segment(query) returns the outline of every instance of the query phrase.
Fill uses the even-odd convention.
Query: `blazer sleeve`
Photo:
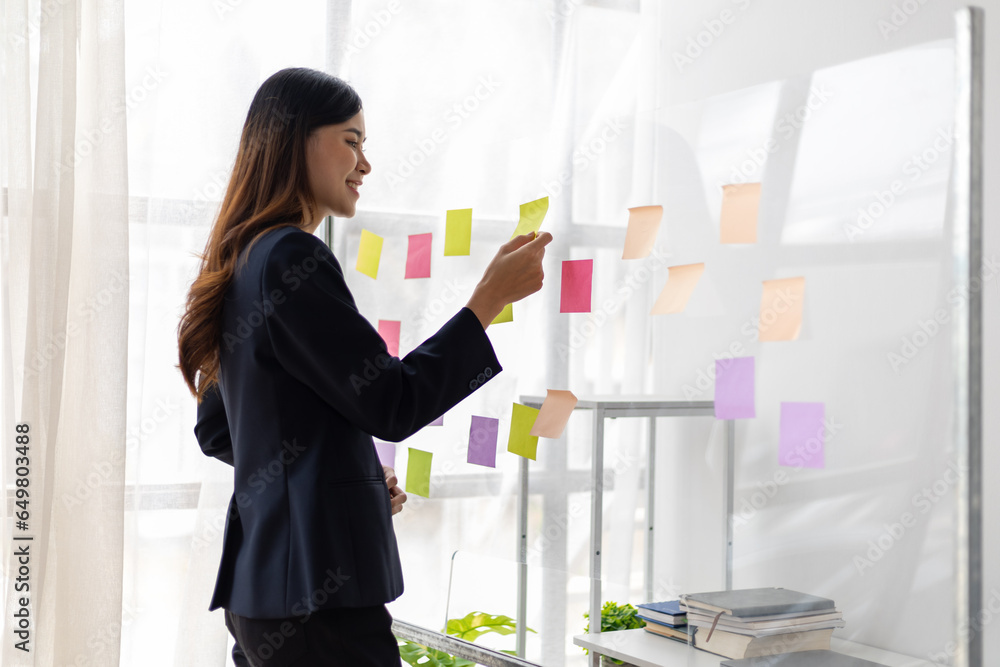
[[[230,431],[227,417],[222,399],[217,384],[205,391],[197,409],[197,418],[194,432],[204,454],[218,459],[232,466],[234,461]]]
[[[358,428],[385,441],[398,441],[408,437],[455,405],[502,370],[482,325],[472,311],[464,307],[436,333],[402,359],[390,355],[380,334],[358,310],[338,262],[324,242],[310,234],[288,233],[271,248],[262,275],[262,298],[271,302],[266,322],[277,360],[293,376],[313,389],[320,397]]]

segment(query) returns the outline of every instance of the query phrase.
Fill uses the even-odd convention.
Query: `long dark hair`
[[[267,231],[282,226],[308,227],[316,212],[316,204],[309,187],[306,166],[306,141],[313,131],[322,126],[346,122],[362,109],[361,99],[352,87],[337,77],[308,68],[290,68],[275,73],[260,86],[249,108],[231,178],[201,259],[200,270],[189,291],[185,310],[178,327],[179,368],[189,389],[200,401],[204,391],[218,380],[222,306],[224,295],[234,276],[239,255]]]

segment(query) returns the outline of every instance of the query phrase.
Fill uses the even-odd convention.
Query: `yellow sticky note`
[[[408,456],[405,492],[429,498],[429,492],[432,457],[432,453],[410,447]]]
[[[638,259],[647,257],[651,252],[661,224],[663,207],[659,205],[628,208],[630,214],[622,259]]]
[[[523,405],[514,403],[512,413],[508,446],[508,451],[532,460],[536,460],[538,437],[530,434],[540,410]]]
[[[496,324],[509,322],[513,322],[513,315],[512,304],[507,304],[503,309],[492,322],[492,324]]]
[[[356,267],[358,271],[377,280],[377,276],[383,244],[383,238],[375,234],[363,229],[361,236]]]
[[[560,438],[578,401],[577,397],[570,391],[550,389],[531,430],[529,435],[551,438]]]
[[[803,276],[793,278],[764,281],[759,323],[760,341],[789,341],[798,339],[801,329],[805,280]]]
[[[683,312],[705,268],[704,263],[669,267],[668,280],[653,307],[650,315],[677,313]]]
[[[511,238],[521,235],[539,231],[548,209],[548,196],[526,203],[520,205],[520,218],[517,226]]]
[[[761,183],[738,184],[724,185],[720,227],[720,242],[726,244],[752,244],[757,242],[757,232],[758,212],[761,189]]]
[[[471,243],[472,209],[465,209],[447,210],[446,217],[445,256],[457,256],[470,255]]]

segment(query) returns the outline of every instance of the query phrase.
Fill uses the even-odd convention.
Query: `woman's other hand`
[[[537,235],[533,233],[515,237],[501,247],[486,269],[471,298],[466,306],[477,315],[485,329],[506,306],[540,290],[543,282],[542,260],[545,252],[545,247],[552,239],[552,235],[545,231]]]
[[[391,501],[392,512],[393,516],[403,510],[403,505],[406,501],[407,497],[406,493],[398,485],[398,480],[392,467],[383,465],[383,470]]]

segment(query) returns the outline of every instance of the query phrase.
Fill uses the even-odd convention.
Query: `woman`
[[[401,571],[391,517],[405,499],[391,470],[380,468],[371,436],[391,441],[403,440],[445,412],[502,370],[484,330],[504,306],[542,288],[541,264],[549,234],[521,236],[500,247],[466,305],[433,336],[401,360],[390,356],[380,336],[357,310],[336,257],[313,233],[326,215],[353,216],[361,185],[372,169],[361,150],[366,134],[360,97],[342,80],[313,70],[298,68],[277,72],[261,85],[250,107],[232,175],[178,329],[180,368],[189,388],[199,399],[196,434],[204,452],[234,465],[234,494],[230,502],[221,564],[210,609],[225,607],[226,622],[250,665],[399,665],[399,656],[385,604],[403,593]]]

